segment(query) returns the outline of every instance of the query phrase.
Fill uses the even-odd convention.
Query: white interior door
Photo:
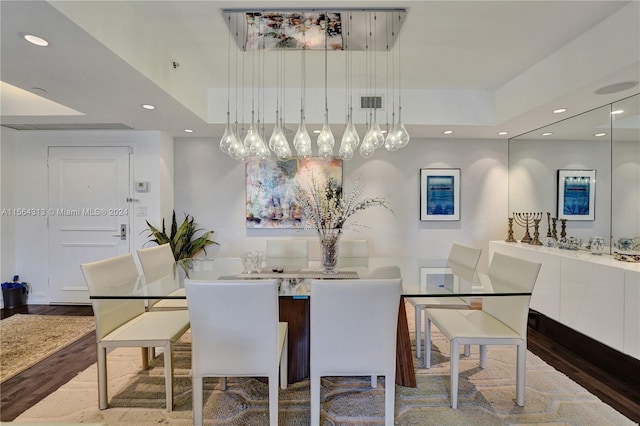
[[[129,206],[131,183],[130,160],[132,149],[128,147],[49,147],[48,160],[49,201],[48,206],[49,260],[49,303],[90,303],[88,290],[79,265],[85,263],[130,252],[130,217]]]

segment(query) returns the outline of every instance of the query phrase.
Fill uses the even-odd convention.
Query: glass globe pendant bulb
[[[286,139],[282,130],[280,122],[278,118],[280,112],[276,111],[276,119],[273,131],[268,144],[269,147],[274,153],[276,148],[275,147],[282,144],[282,139]]]
[[[244,147],[249,149],[250,155],[255,156],[260,152],[264,143],[258,131],[252,126],[251,126],[245,137],[244,142]]]
[[[395,113],[392,113],[392,125],[391,129],[389,129],[385,138],[385,142],[384,147],[389,151],[396,151],[399,147],[399,139],[398,135],[397,126],[395,122]]]
[[[401,117],[401,107],[399,107],[399,117],[397,127],[397,133],[399,141],[399,148],[403,148],[404,147],[408,144],[410,140],[410,136],[402,122]]]
[[[374,139],[373,144],[375,149],[377,149],[383,146],[385,141],[385,138],[378,123],[377,122],[376,114],[374,112],[374,118],[373,123],[371,127],[372,135]]]
[[[279,131],[280,129],[280,134],[278,138],[274,143],[274,150],[279,160],[287,160],[291,158],[292,152],[285,134],[283,130],[282,118],[280,124]]]
[[[325,120],[321,131],[317,139],[318,151],[319,156],[326,159],[333,155],[333,148],[335,144],[335,139],[328,122],[328,111],[325,111]]]
[[[354,154],[355,147],[347,143],[342,142],[338,154],[341,159],[346,160],[350,160],[353,156],[353,152]]]
[[[374,154],[375,150],[375,148],[372,142],[371,143],[372,138],[367,138],[366,135],[363,140],[359,150],[360,154],[363,158],[369,158]]]
[[[372,156],[376,149],[375,144],[377,141],[374,132],[373,125],[366,132],[359,149],[360,155],[364,158],[368,158]]]
[[[386,136],[384,146],[389,151],[395,151],[400,148],[399,143],[399,137],[397,127],[395,124],[388,132]]]
[[[229,155],[234,159],[240,161],[246,161],[249,157],[249,149],[245,148],[243,144],[238,137],[231,146],[229,150]]]
[[[341,147],[347,145],[351,146],[353,151],[360,143],[360,139],[356,129],[352,121],[352,115],[351,113],[348,115],[346,128],[341,140]]]
[[[304,123],[304,110],[301,109],[301,119],[300,124],[293,141],[294,148],[295,148],[298,155],[303,158],[307,158],[312,155],[311,148],[311,140]]]
[[[223,135],[220,141],[220,147],[223,152],[228,154],[230,147],[234,141],[235,135],[232,127],[230,123],[230,114],[231,113],[227,112],[227,122],[225,130]]]

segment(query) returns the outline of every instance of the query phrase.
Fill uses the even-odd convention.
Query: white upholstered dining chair
[[[482,310],[425,309],[425,367],[430,368],[431,342],[431,324],[435,325],[449,341],[451,356],[450,360],[451,406],[457,409],[458,401],[459,345],[480,344],[480,368],[486,368],[486,345],[513,345],[517,347],[516,400],[517,406],[524,406],[527,344],[527,320],[531,295],[528,296],[496,296],[483,298]],[[495,252],[489,268],[490,284],[496,289],[516,289],[526,292],[532,292],[540,269],[541,264],[501,254]]]
[[[401,269],[397,266],[384,266],[376,268],[370,272],[367,278],[372,279],[384,279],[401,278]]]
[[[344,239],[339,242],[337,267],[341,268],[346,267],[354,267],[367,266],[369,257],[368,242],[366,239],[350,240]]]
[[[96,325],[99,406],[101,410],[108,407],[107,378],[107,349],[119,347],[142,347],[142,367],[148,369],[149,355],[148,348],[163,347],[166,391],[166,407],[169,412],[173,409],[173,345],[189,328],[189,318],[187,310],[147,312],[143,299],[92,299],[92,303]],[[110,295],[126,296],[133,294],[139,275],[133,255],[129,254],[80,265],[91,296]]]
[[[267,266],[283,266],[304,268],[308,266],[309,250],[309,243],[307,239],[267,239],[266,244],[265,260]]]
[[[193,417],[195,425],[203,425],[203,378],[208,377],[220,377],[222,381],[222,390],[226,389],[226,377],[268,377],[269,387],[269,425],[278,425],[278,378],[282,389],[287,387],[288,324],[284,322],[279,322],[279,306],[277,280],[198,281],[186,279],[185,286],[191,323],[192,345]]]
[[[470,305],[470,299],[461,297],[412,297],[404,299],[414,307],[416,351],[416,357],[421,359],[422,339],[422,312],[426,308],[468,309]],[[452,264],[475,270],[481,254],[482,249],[469,246],[457,243],[453,243],[448,256],[447,263],[448,267]],[[465,346],[465,355],[468,356],[470,352],[469,346]]]
[[[164,277],[171,276],[176,280],[178,279],[178,270],[170,244],[164,244],[137,250],[137,254],[146,282],[150,283]],[[185,299],[161,299],[149,300],[149,308],[154,310],[163,309],[187,309],[187,303]],[[185,296],[184,289],[178,289],[170,294],[172,296]]]
[[[321,388],[320,383],[322,376],[385,376],[385,425],[394,425],[396,350],[396,342],[398,313],[401,291],[401,279],[324,280],[311,280],[310,285],[310,353],[311,408],[311,425],[320,425]]]

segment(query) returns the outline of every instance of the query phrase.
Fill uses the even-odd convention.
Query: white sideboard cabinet
[[[586,251],[571,251],[519,243],[508,243],[500,241],[493,241],[489,243],[490,257],[497,252],[532,261],[539,262],[542,266],[531,300],[531,308],[550,318],[610,347],[640,360],[640,264],[617,261],[610,255],[595,256]]]

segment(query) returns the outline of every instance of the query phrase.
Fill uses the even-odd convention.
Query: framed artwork
[[[420,169],[420,221],[455,221],[460,220],[460,169]]]
[[[341,188],[342,184],[342,159],[330,159],[308,158],[306,159],[294,159],[286,161],[268,160],[252,160],[246,162],[246,228],[304,228],[301,208],[297,203],[292,179],[294,179],[304,187],[310,185],[312,177],[322,184],[331,177]]]
[[[558,192],[557,215],[558,219],[577,220],[595,220],[595,194],[596,170],[566,170],[560,169],[558,172]]]

